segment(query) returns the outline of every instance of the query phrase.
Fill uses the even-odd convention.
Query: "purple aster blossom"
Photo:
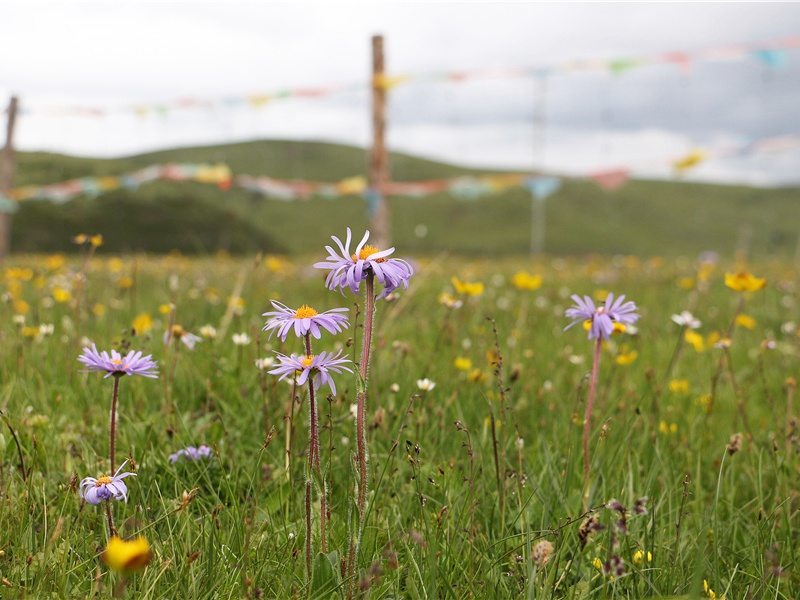
[[[277,301],[270,301],[276,310],[263,313],[264,317],[270,317],[263,329],[265,331],[271,330],[270,337],[277,331],[278,337],[285,342],[287,336],[293,327],[296,337],[303,337],[309,333],[316,339],[320,339],[321,335],[320,326],[332,334],[340,333],[348,324],[348,317],[344,313],[349,312],[348,308],[336,308],[320,313],[306,304],[295,310]]]
[[[89,368],[83,372],[106,372],[105,377],[137,374],[145,377],[158,378],[157,365],[150,355],[146,356],[140,351],[131,351],[123,357],[119,352],[112,350],[110,357],[107,351],[98,352],[95,344],[92,344],[92,348],[85,347],[82,354],[77,359]]]
[[[350,359],[340,358],[342,351],[340,350],[336,355],[324,351],[317,355],[306,356],[293,354],[289,356],[280,353],[276,353],[280,365],[267,372],[274,375],[280,375],[280,381],[287,377],[298,375],[296,384],[303,385],[310,377],[314,377],[314,386],[316,390],[327,383],[335,396],[336,390],[331,373],[339,374],[343,371],[353,372],[345,364],[350,363]]]
[[[633,301],[625,302],[625,294],[614,300],[614,293],[609,293],[605,303],[596,306],[591,297],[587,296],[581,298],[577,295],[570,296],[575,303],[575,306],[566,310],[565,315],[575,320],[567,326],[565,330],[579,323],[589,321],[591,324],[589,330],[589,339],[609,339],[615,328],[615,323],[632,324],[636,322],[640,315],[636,314],[637,307]]]
[[[394,247],[383,251],[365,243],[370,235],[368,230],[352,254],[350,251],[351,231],[348,227],[346,240],[343,245],[339,238],[332,236],[339,249],[339,254],[330,246],[325,246],[329,254],[325,261],[313,264],[315,268],[331,270],[326,279],[326,287],[331,290],[339,289],[344,295],[344,289],[349,288],[353,294],[359,295],[360,284],[370,272],[385,287],[378,298],[384,298],[402,285],[407,290],[410,277],[413,275],[413,269],[409,263],[402,259],[388,258],[394,251]]]
[[[193,461],[197,461],[201,458],[209,458],[212,454],[212,449],[207,445],[204,444],[198,447],[188,446],[187,448],[178,450],[176,453],[170,455],[170,460],[172,463],[176,463],[182,455]]]
[[[95,505],[99,504],[104,500],[114,499],[127,501],[127,486],[121,479],[130,476],[136,476],[136,473],[128,472],[120,473],[127,463],[127,459],[119,468],[113,476],[103,476],[98,478],[88,477],[83,479],[79,485],[79,495],[89,503]]]

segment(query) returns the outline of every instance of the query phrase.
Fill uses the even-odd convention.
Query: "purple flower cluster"
[[[567,326],[565,330],[579,323],[586,322],[590,323],[588,339],[599,339],[608,340],[615,329],[615,323],[632,324],[638,320],[637,307],[635,303],[631,301],[625,302],[625,294],[615,300],[613,293],[609,293],[605,302],[596,306],[591,297],[587,296],[581,298],[577,295],[570,296],[576,305],[566,310],[564,315],[575,320]]]
[[[384,298],[402,285],[406,290],[414,270],[406,260],[388,257],[394,252],[394,248],[382,251],[366,243],[369,236],[368,230],[352,254],[350,248],[352,237],[351,231],[348,227],[346,240],[343,245],[339,238],[332,236],[339,249],[339,254],[330,246],[325,246],[329,254],[325,261],[313,264],[315,268],[331,270],[326,279],[326,286],[331,290],[339,289],[344,294],[345,287],[358,296],[361,282],[371,273],[385,287],[378,298]]]
[[[328,385],[335,396],[336,388],[330,373],[339,374],[343,371],[353,372],[345,364],[350,363],[349,359],[341,358],[342,350],[335,355],[324,351],[317,355],[307,356],[293,354],[289,356],[277,352],[277,357],[280,364],[268,373],[275,375],[280,375],[280,380],[290,376],[294,376],[299,373],[297,384],[302,385],[313,375],[315,390],[324,385]]]
[[[110,357],[107,351],[98,352],[95,343],[91,348],[85,347],[77,360],[88,367],[84,372],[105,372],[106,376],[139,375],[146,377],[153,378],[158,378],[157,364],[150,355],[146,356],[140,351],[131,351],[123,357],[119,352],[112,350]]]
[[[272,305],[276,310],[263,313],[264,317],[270,317],[263,329],[265,331],[272,330],[270,336],[277,331],[279,337],[283,342],[293,327],[296,337],[302,337],[309,333],[316,339],[321,339],[320,326],[332,334],[340,333],[349,324],[348,317],[344,314],[350,310],[346,308],[336,308],[320,313],[305,304],[296,310],[294,310],[279,302],[271,301]]]
[[[192,461],[197,461],[201,458],[208,458],[212,456],[212,449],[204,444],[198,447],[188,446],[187,448],[178,450],[176,453],[171,454],[169,458],[172,463],[175,463],[183,456]]]
[[[99,504],[104,500],[114,499],[127,501],[127,485],[122,481],[125,477],[132,476],[136,476],[136,474],[131,472],[121,472],[127,462],[126,460],[113,476],[103,476],[98,478],[88,477],[83,479],[79,485],[79,495],[89,503],[95,505]]]

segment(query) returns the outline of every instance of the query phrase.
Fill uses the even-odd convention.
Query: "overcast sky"
[[[0,2],[0,99],[16,93],[25,112],[20,116],[15,139],[17,149],[54,151],[87,156],[121,156],[162,148],[266,138],[317,139],[367,146],[371,135],[367,83],[371,71],[370,36],[383,33],[389,74],[419,74],[488,68],[559,66],[576,59],[618,59],[766,41],[800,34],[799,3],[614,3],[349,3],[146,3]],[[787,51],[785,65],[776,69],[754,58],[695,62],[688,74],[671,65],[643,67],[620,73],[554,73],[541,90],[531,78],[401,84],[390,92],[388,143],[392,149],[466,165],[549,170],[561,174],[586,175],[599,170],[626,167],[635,175],[670,177],[670,163],[696,147],[736,147],[766,136],[800,134],[800,49]],[[765,185],[800,184],[800,148],[783,152],[714,159],[699,165],[688,178]],[[318,98],[276,100],[256,110],[248,105],[170,111],[167,115],[138,116],[126,107],[144,103],[168,103],[181,98],[212,100],[304,87],[361,83],[364,88]],[[127,110],[105,117],[47,115],[47,110],[76,106]],[[535,126],[537,113],[545,125]]]

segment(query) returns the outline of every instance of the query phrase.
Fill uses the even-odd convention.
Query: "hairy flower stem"
[[[106,512],[109,530],[109,536],[112,537],[118,535],[114,524],[111,509],[111,503],[110,499],[105,501],[106,508]]]
[[[320,518],[321,552],[327,553],[326,519],[327,507],[327,492],[320,464],[319,437],[319,425],[315,386],[314,386],[313,376],[308,379],[309,391],[309,417],[310,427],[308,461],[309,474],[314,473],[318,484],[322,488],[317,490],[320,500],[321,514]],[[310,493],[307,489],[307,521],[310,527],[312,510]],[[312,355],[310,333],[305,333],[305,348],[307,357]],[[311,484],[310,479],[307,483],[307,487]],[[309,540],[312,531],[309,529]]]
[[[588,505],[589,483],[589,440],[591,417],[595,394],[596,384],[602,344],[602,337],[598,337],[593,362],[590,384],[589,394],[584,425],[583,441],[584,459],[584,510]]]
[[[358,474],[356,508],[358,512],[359,524],[355,539],[350,539],[350,544],[347,571],[349,581],[348,598],[352,597],[355,584],[356,561],[363,531],[366,514],[366,500],[368,484],[368,453],[365,422],[366,418],[367,383],[375,312],[374,275],[369,271],[365,280],[365,303],[362,350],[359,368],[359,376],[361,381],[357,395],[357,402],[356,423]]]
[[[118,392],[120,375],[115,374],[113,377],[114,381],[114,385],[112,395],[112,400],[110,418],[110,472],[111,474],[115,473],[115,446],[116,428],[117,414]]]

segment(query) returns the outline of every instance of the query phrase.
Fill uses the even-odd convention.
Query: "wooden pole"
[[[391,242],[389,233],[390,223],[389,209],[384,197],[384,188],[389,179],[389,167],[385,141],[386,115],[386,90],[384,68],[383,35],[374,35],[372,40],[373,77],[372,94],[372,111],[373,141],[370,156],[369,183],[369,197],[368,195],[371,238],[375,246],[382,250],[388,248]]]
[[[7,112],[6,141],[0,159],[0,195],[7,195],[13,185],[15,166],[13,143],[13,135],[17,112],[18,98],[12,95]],[[11,212],[7,211],[0,211],[0,260],[4,259],[9,253],[10,245]]]

